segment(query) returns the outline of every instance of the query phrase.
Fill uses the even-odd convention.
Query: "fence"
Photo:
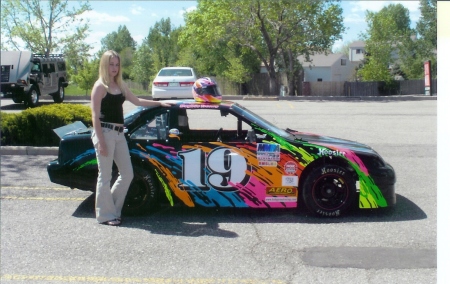
[[[394,85],[390,88],[383,82],[342,82],[338,81],[306,82],[300,82],[297,86],[297,96],[375,96],[398,95],[408,95],[425,94],[424,80],[405,80],[403,81],[395,81]],[[281,93],[272,94],[270,93],[268,73],[262,73],[260,74],[254,74],[249,82],[242,84],[233,83],[221,78],[215,78],[224,95],[247,95],[247,94],[259,96],[279,96]],[[287,79],[285,74],[278,74],[277,80],[283,86],[287,86]],[[437,79],[432,79],[432,89],[434,96],[437,92]]]
[[[340,82],[336,81],[308,82],[300,82],[297,86],[297,96],[381,96],[392,95],[400,95],[425,94],[424,80],[405,80],[403,81],[395,81],[394,87],[388,88],[384,82]],[[269,79],[267,72],[266,73],[254,74],[249,82],[242,84],[235,83],[219,77],[212,77],[219,85],[222,95],[241,95],[270,96],[280,96],[281,90],[275,94],[270,94]],[[150,87],[144,88],[143,84],[127,81],[128,87],[136,89],[151,92]],[[287,86],[287,79],[285,74],[278,74],[277,82],[281,82],[280,87]],[[432,79],[432,90],[434,96],[437,92],[437,79]]]

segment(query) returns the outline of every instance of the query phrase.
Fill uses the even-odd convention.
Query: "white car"
[[[193,98],[192,91],[192,86],[197,79],[197,77],[192,67],[165,67],[160,70],[154,80],[152,86],[152,96],[153,100],[168,99],[189,98]]]

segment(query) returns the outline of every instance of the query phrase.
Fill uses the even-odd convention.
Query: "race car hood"
[[[296,139],[300,139],[305,142],[326,146],[330,146],[338,148],[343,148],[351,150],[355,152],[361,152],[368,153],[377,154],[371,147],[361,143],[354,141],[337,138],[310,133],[300,132],[288,129],[287,131],[293,135]]]

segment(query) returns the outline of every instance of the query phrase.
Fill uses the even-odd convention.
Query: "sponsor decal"
[[[204,108],[215,109],[219,108],[219,105],[215,104],[216,105],[212,104],[182,104],[181,103],[180,108],[189,109],[197,109]]]
[[[269,203],[274,202],[285,202],[283,203],[292,202],[297,202],[297,197],[283,196],[270,196],[272,197],[267,197],[265,198],[265,202]]]
[[[339,169],[335,168],[333,168],[325,167],[321,169],[322,174],[333,173],[340,175],[344,175],[345,173],[345,172]]]
[[[290,175],[294,175],[296,173],[297,169],[297,165],[296,163],[292,161],[289,161],[285,163],[284,168],[285,173]]]
[[[295,188],[298,184],[298,176],[282,176],[282,186],[295,186]]]
[[[297,196],[297,188],[287,187],[267,187],[266,190],[267,195],[273,196],[274,195],[293,196]]]
[[[277,165],[277,161],[258,161],[259,166],[272,167],[276,167]]]
[[[323,211],[319,209],[320,210],[316,210],[316,212],[322,216],[340,216],[340,210],[338,210],[331,212]]]
[[[346,154],[347,153],[342,151],[336,150],[332,150],[325,148],[320,148],[318,154],[321,156],[345,156]]]
[[[278,144],[261,143],[257,143],[257,159],[261,161],[279,161],[280,159],[280,145]]]

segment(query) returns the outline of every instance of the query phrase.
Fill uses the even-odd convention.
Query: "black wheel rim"
[[[349,189],[347,184],[343,178],[339,176],[330,174],[321,176],[314,184],[312,189],[312,193],[314,201],[321,209],[325,210],[330,211],[338,209],[344,205],[347,201],[349,197]]]
[[[31,102],[33,105],[37,103],[38,97],[37,91],[33,90],[32,89],[31,96]]]
[[[148,194],[147,185],[145,181],[141,179],[137,180],[133,180],[128,190],[125,202],[125,206],[130,209],[134,208],[138,208],[145,204],[148,197],[149,197]]]

